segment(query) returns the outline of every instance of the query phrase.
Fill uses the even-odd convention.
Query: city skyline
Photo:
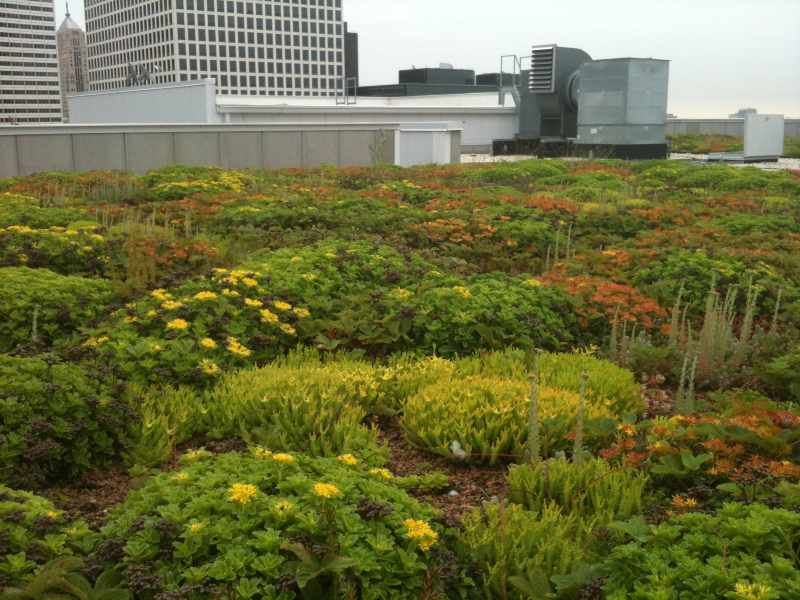
[[[528,0],[501,0],[492,4],[481,0],[439,0],[434,4],[420,0],[345,0],[343,11],[350,30],[360,34],[360,85],[396,84],[398,70],[412,67],[438,66],[439,62],[452,62],[456,68],[472,68],[478,73],[498,71],[501,54],[528,54],[532,45],[553,43],[581,48],[597,59],[621,56],[653,57],[671,60],[669,111],[682,118],[724,118],[742,108],[754,106],[762,113],[782,113],[788,118],[800,118],[800,38],[794,29],[800,20],[800,3],[795,0],[763,0],[755,6],[747,0],[649,0],[645,4],[638,0],[563,0],[557,4]],[[82,0],[70,1],[72,17],[84,27]],[[64,2],[56,2],[56,23],[64,17]]]

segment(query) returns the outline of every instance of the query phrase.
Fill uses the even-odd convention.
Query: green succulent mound
[[[63,363],[51,355],[42,358],[23,358],[0,354],[0,482],[15,480],[21,488],[38,489],[48,480],[58,479],[106,465],[110,458],[122,450],[127,450],[126,429],[130,421],[137,418],[129,405],[115,398],[120,392],[112,374],[99,372],[90,367]]]
[[[0,554],[5,560],[0,561],[0,597],[6,598],[3,588],[10,584],[18,585],[31,581],[47,562],[58,556],[75,554],[80,555],[92,548],[93,535],[83,521],[73,521],[62,511],[57,511],[51,502],[32,493],[13,490],[0,484]]]
[[[800,538],[800,515],[786,510],[773,510],[759,504],[744,506],[740,504],[727,504],[713,516],[697,513],[682,515],[660,525],[647,527],[643,523],[626,525],[623,529],[637,540],[614,548],[603,566],[610,576],[605,591],[605,597],[611,600],[636,599],[689,598],[721,599],[738,598],[756,598],[764,600],[788,600],[800,597],[800,565],[798,559],[798,542]]]
[[[451,598],[461,597],[471,583],[444,544],[446,529],[435,522],[440,513],[429,505],[419,503],[393,484],[389,471],[364,469],[349,454],[337,458],[315,459],[299,454],[274,454],[256,447],[248,453],[231,453],[212,459],[209,452],[199,451],[184,456],[185,467],[179,472],[158,475],[112,514],[111,522],[101,533],[106,539],[88,562],[118,563],[134,593],[201,589],[208,594],[236,592],[238,597],[289,600],[293,598],[338,599],[337,590],[349,589],[362,599],[418,599],[425,583],[429,566],[435,562],[438,569],[450,562]]]

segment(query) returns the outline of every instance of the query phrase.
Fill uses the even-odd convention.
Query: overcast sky
[[[647,57],[671,60],[669,112],[684,118],[723,118],[743,107],[755,107],[762,113],[777,113],[800,119],[800,0],[343,0],[344,16],[351,30],[359,33],[361,85],[396,83],[398,69],[451,63],[457,68],[470,68],[479,72],[498,72],[501,54],[529,55],[531,45],[552,44],[581,48],[594,58]],[[83,0],[70,1],[72,17],[83,26]],[[64,14],[64,0],[56,0],[56,17],[59,24]]]

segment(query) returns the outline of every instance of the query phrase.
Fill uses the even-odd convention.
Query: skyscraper
[[[61,116],[53,0],[15,0],[11,2],[0,2],[0,120],[7,122],[12,119],[20,123],[43,122],[61,122]]]
[[[66,16],[56,33],[62,112],[64,121],[69,121],[67,98],[67,94],[88,91],[89,83],[86,37],[83,31],[76,22],[72,20],[67,6]]]
[[[320,96],[332,95],[344,74],[342,0],[86,0],[86,13],[89,60],[90,85],[93,90],[124,87],[131,68],[146,70],[152,84],[207,78],[216,78],[218,92],[222,94]]]

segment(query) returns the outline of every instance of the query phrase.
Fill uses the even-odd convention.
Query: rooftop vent
[[[551,45],[549,46],[535,46],[532,48],[531,67],[529,78],[529,90],[533,93],[553,93],[555,84],[555,71],[556,65],[555,50],[555,46]]]

